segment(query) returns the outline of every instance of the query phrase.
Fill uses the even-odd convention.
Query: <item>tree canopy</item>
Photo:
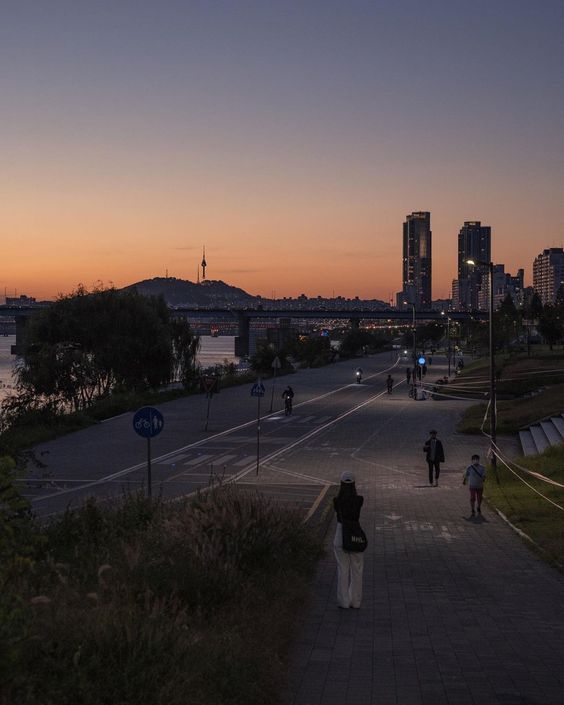
[[[59,410],[76,411],[86,408],[97,400],[117,391],[138,391],[157,387],[171,381],[176,373],[184,383],[191,372],[198,343],[186,321],[173,319],[163,297],[145,297],[134,291],[101,290],[90,293],[80,286],[75,293],[60,298],[51,306],[38,312],[28,319],[22,360],[16,372],[18,395],[34,399],[34,403],[49,404]]]

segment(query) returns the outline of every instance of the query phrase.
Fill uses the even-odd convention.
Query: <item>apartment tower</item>
[[[432,301],[431,295],[432,273],[431,261],[432,253],[432,233],[430,227],[430,212],[414,212],[410,215],[407,215],[403,227],[403,295],[406,301],[421,309],[430,309]]]
[[[458,233],[458,279],[453,282],[453,307],[457,310],[475,310],[479,308],[480,290],[488,286],[488,264],[491,260],[491,226],[482,226],[480,221],[466,221]],[[486,264],[469,265],[467,260],[472,260],[477,263],[482,262]]]
[[[554,303],[560,285],[564,284],[564,251],[562,247],[546,249],[536,257],[533,263],[533,288],[539,295],[543,304]]]

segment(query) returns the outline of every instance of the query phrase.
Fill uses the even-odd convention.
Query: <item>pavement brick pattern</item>
[[[357,454],[355,468],[359,490],[366,498],[361,520],[370,542],[365,558],[364,595],[361,610],[340,610],[336,604],[336,570],[331,548],[333,525],[327,539],[327,555],[320,565],[313,590],[313,598],[293,653],[289,686],[283,702],[292,705],[564,705],[564,576],[538,559],[492,510],[485,505],[482,518],[470,519],[467,488],[461,485],[462,471],[475,449],[484,452],[484,440],[456,435],[445,405],[439,418],[447,459],[438,488],[429,487],[422,449],[423,438],[406,438],[404,425],[400,423],[396,434],[390,425],[375,457],[374,440]],[[376,461],[387,473],[375,472]]]

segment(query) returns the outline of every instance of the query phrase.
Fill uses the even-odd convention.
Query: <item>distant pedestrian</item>
[[[389,374],[386,381],[387,388],[387,392],[388,394],[392,394],[394,382],[393,378]]]
[[[468,484],[470,493],[471,516],[475,516],[475,506],[478,514],[481,515],[481,507],[483,492],[484,481],[486,480],[486,468],[480,464],[480,456],[476,454],[471,457],[471,465],[468,466],[463,476],[463,484]]]
[[[337,563],[337,599],[339,608],[360,608],[362,597],[363,565],[364,557],[362,552],[347,551],[343,549],[343,522],[351,521],[358,522],[364,498],[357,494],[354,474],[348,471],[341,473],[340,482],[340,489],[338,495],[333,499],[334,507],[337,517],[337,526],[334,541],[334,552]]]
[[[411,369],[412,368],[408,367],[406,369],[406,379],[407,385],[409,385],[411,381]]]
[[[428,361],[429,365],[432,365],[432,359],[433,359],[431,355],[428,357]]]
[[[437,431],[432,429],[429,433],[429,437],[425,443],[423,449],[425,453],[428,466],[429,476],[429,484],[431,485],[438,486],[438,481],[440,473],[440,463],[445,462],[444,451],[442,443],[437,437]],[[434,474],[434,483],[433,480],[433,472]]]

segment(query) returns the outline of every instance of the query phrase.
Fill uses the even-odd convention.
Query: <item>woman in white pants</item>
[[[362,597],[363,552],[351,552],[343,550],[342,521],[347,520],[359,521],[360,513],[364,498],[357,494],[354,475],[350,471],[346,471],[341,474],[340,492],[333,500],[337,518],[337,526],[334,541],[334,551],[337,563],[338,574],[337,579],[337,599],[339,608],[360,608]]]

